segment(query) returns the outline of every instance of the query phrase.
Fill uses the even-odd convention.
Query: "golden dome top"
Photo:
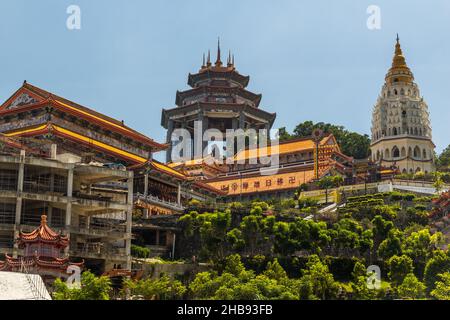
[[[413,74],[407,65],[406,60],[403,54],[400,43],[398,35],[397,36],[395,48],[395,51],[391,68],[389,70],[386,76],[386,83],[391,84],[398,82],[408,83],[412,83],[414,79]]]

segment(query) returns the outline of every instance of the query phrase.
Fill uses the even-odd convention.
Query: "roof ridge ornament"
[[[221,56],[220,41],[220,37],[218,37],[217,55],[217,58],[215,64],[216,67],[220,67],[222,65]]]

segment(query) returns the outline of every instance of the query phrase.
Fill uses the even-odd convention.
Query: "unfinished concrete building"
[[[75,260],[84,260],[87,268],[99,273],[115,268],[130,268],[130,255],[132,207],[132,194],[133,172],[80,163],[72,163],[61,157],[50,159],[28,156],[23,149],[18,155],[0,154],[0,252],[11,254],[15,257],[21,253],[14,241],[20,230],[30,231],[39,225],[42,213],[47,215],[49,226],[69,236],[69,244],[65,253]]]

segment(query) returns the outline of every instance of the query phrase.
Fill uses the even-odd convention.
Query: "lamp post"
[[[312,138],[314,142],[315,146],[314,151],[314,176],[316,180],[319,180],[319,151],[320,141],[322,140],[323,136],[323,132],[321,129],[317,128],[313,130],[312,134]]]

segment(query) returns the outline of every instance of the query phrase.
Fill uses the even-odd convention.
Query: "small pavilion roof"
[[[40,226],[31,232],[29,233],[20,232],[19,237],[19,246],[23,246],[25,243],[36,242],[53,243],[58,246],[62,247],[66,247],[68,244],[68,237],[56,232],[50,228],[47,224],[47,216],[42,214]]]

